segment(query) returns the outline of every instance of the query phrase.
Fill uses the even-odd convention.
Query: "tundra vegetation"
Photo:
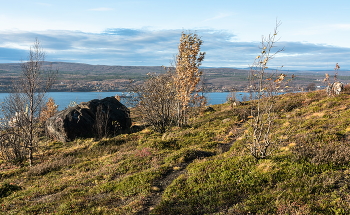
[[[0,160],[0,207],[3,214],[188,214],[350,214],[350,118],[350,87],[346,86],[340,95],[329,97],[324,90],[280,95],[274,95],[272,104],[264,95],[254,100],[241,102],[238,106],[227,103],[200,110],[197,116],[187,115],[186,126],[177,126],[177,118],[163,130],[156,130],[154,125],[132,129],[130,133],[102,139],[79,139],[64,143],[43,138],[38,142],[37,153],[33,154],[33,165],[16,166],[4,160]],[[252,123],[258,119],[256,113],[261,115],[261,119],[271,123],[266,134],[270,137],[282,140],[273,142],[273,152],[258,158],[251,152],[252,132],[255,127]],[[159,93],[152,86],[157,83],[169,83],[168,78],[172,76],[171,72],[159,75],[151,75],[148,84],[143,86],[152,94]],[[136,124],[143,122],[143,113],[138,109],[132,109],[131,114]],[[170,88],[170,97],[177,93],[176,88]],[[275,88],[278,81],[271,77]],[[270,81],[267,76],[259,81]],[[259,101],[262,112],[257,111]],[[164,90],[172,85],[163,85]],[[257,73],[261,75],[262,70],[258,68]]]
[[[19,167],[2,161],[0,173],[1,211],[5,213],[17,213],[22,214],[39,213],[76,214],[255,214],[349,214],[350,152],[349,131],[350,95],[348,90],[335,97],[328,97],[325,91],[317,91],[305,93],[292,93],[277,97],[273,113],[277,115],[271,134],[283,138],[286,129],[292,129],[293,133],[284,142],[276,142],[275,151],[268,158],[256,160],[246,146],[250,127],[250,102],[244,102],[239,106],[232,108],[230,104],[213,105],[212,110],[190,119],[187,127],[171,127],[163,134],[147,128],[137,132],[99,140],[91,139],[80,139],[65,143],[46,140],[39,141],[38,152],[34,154],[35,165]]]

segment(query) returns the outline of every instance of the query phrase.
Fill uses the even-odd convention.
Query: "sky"
[[[26,59],[31,46],[37,37],[46,53],[46,61],[52,61],[82,63],[97,65],[145,66],[169,66],[178,52],[177,47],[182,32],[199,34],[203,42],[200,50],[207,53],[202,67],[223,67],[246,68],[250,66],[260,51],[259,46],[262,36],[267,36],[274,31],[277,20],[282,23],[278,28],[278,40],[276,50],[284,48],[283,52],[278,53],[274,59],[270,61],[270,67],[278,67],[283,65],[285,70],[333,70],[337,62],[343,70],[350,70],[350,0],[344,0],[226,0],[101,0],[97,1],[89,0],[10,0],[0,0],[0,63],[8,63],[19,62]]]

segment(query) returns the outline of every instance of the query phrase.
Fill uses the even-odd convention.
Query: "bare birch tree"
[[[277,38],[278,32],[277,30],[281,23],[277,22],[273,33],[266,37],[262,36],[261,46],[259,47],[260,53],[255,59],[253,63],[250,67],[249,77],[250,83],[249,87],[251,100],[251,114],[249,122],[250,128],[248,132],[248,147],[251,153],[257,160],[265,158],[273,152],[272,148],[279,140],[275,137],[270,136],[275,124],[276,114],[274,111],[274,103],[279,90],[283,88],[282,83],[286,81],[285,79],[286,75],[279,72],[279,69],[268,70],[268,64],[276,55],[284,50],[284,48],[275,50],[275,44],[278,40]]]
[[[7,98],[5,98],[2,108],[4,116],[8,123],[5,132],[2,136],[2,146],[5,142],[8,145],[9,140],[14,140],[11,144],[20,149],[19,151],[26,154],[20,156],[21,158],[26,157],[31,166],[33,163],[33,154],[37,146],[40,125],[39,121],[40,113],[46,101],[45,95],[52,85],[56,77],[58,70],[52,70],[52,67],[45,65],[45,53],[42,48],[38,39],[36,39],[33,46],[30,48],[27,61],[22,63],[21,68],[21,75],[19,79],[12,84],[12,91]]]
[[[157,131],[162,133],[166,131],[167,128],[175,124],[176,118],[176,110],[175,106],[176,102],[176,94],[174,82],[174,75],[170,70],[165,73],[157,75],[155,74],[148,74],[149,78],[142,85],[138,86],[134,86],[131,90],[134,94],[133,99],[136,104],[136,107],[141,117],[146,124],[150,125]]]
[[[187,124],[187,120],[189,116],[189,109],[193,106],[202,106],[206,104],[206,99],[202,93],[202,89],[197,86],[201,80],[202,72],[198,69],[204,59],[205,53],[200,51],[202,41],[198,35],[190,33],[188,34],[182,33],[174,65],[171,67],[165,68],[166,72],[163,74],[148,74],[149,78],[142,85],[138,86],[130,85],[131,89],[129,90],[133,93],[132,100],[132,105],[137,107],[140,115],[146,124],[151,125],[156,131],[164,133],[170,126],[176,125],[182,126]]]
[[[179,44],[178,49],[178,54],[176,55],[176,59],[175,72],[176,70],[175,78],[177,105],[177,116],[178,126],[182,126],[187,124],[188,114],[188,109],[192,98],[197,86],[201,79],[202,73],[203,72],[198,69],[204,59],[205,55],[205,52],[200,52],[200,49],[203,42],[200,37],[196,34],[190,33],[182,33]]]

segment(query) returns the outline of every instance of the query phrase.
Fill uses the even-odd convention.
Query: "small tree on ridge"
[[[275,120],[277,116],[274,109],[274,106],[279,90],[283,89],[283,83],[290,81],[291,79],[287,81],[285,79],[286,75],[279,72],[279,69],[272,70],[268,70],[268,64],[276,55],[284,50],[284,48],[275,50],[275,44],[278,40],[277,38],[278,32],[277,30],[281,23],[277,22],[273,33],[266,37],[262,36],[261,46],[259,47],[260,53],[255,59],[253,63],[250,67],[249,75],[250,85],[249,87],[250,93],[251,114],[249,118],[249,125],[247,142],[251,155],[258,160],[263,159],[270,155],[273,150],[273,148],[280,140],[270,134],[275,127]]]
[[[177,116],[178,126],[182,126],[187,124],[188,114],[188,109],[195,90],[197,86],[201,79],[202,73],[199,69],[199,67],[204,59],[205,55],[205,52],[200,52],[200,49],[203,42],[200,37],[196,34],[190,33],[182,33],[179,44],[178,49],[178,54],[176,55],[175,76],[176,91],[177,105]]]
[[[45,53],[42,48],[39,41],[36,39],[33,46],[30,49],[27,61],[22,63],[21,68],[21,75],[19,79],[12,84],[12,91],[7,98],[5,98],[2,108],[4,115],[6,121],[14,123],[8,123],[5,132],[2,136],[1,143],[2,147],[13,145],[21,152],[25,154],[19,157],[26,157],[30,166],[33,164],[33,154],[37,146],[40,125],[39,121],[41,111],[46,101],[45,95],[54,82],[58,71],[56,70],[52,70],[51,65],[46,68],[45,61]],[[12,140],[15,142],[8,142]],[[8,149],[9,153],[12,151]]]

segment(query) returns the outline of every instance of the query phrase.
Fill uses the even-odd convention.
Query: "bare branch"
[[[30,48],[27,61],[22,63],[21,67],[22,69],[22,74],[19,80],[15,81],[12,86],[12,92],[5,100],[2,107],[6,123],[5,128],[18,136],[15,143],[17,147],[22,148],[21,152],[25,153],[28,159],[30,165],[32,165],[33,155],[37,144],[40,124],[39,121],[40,113],[45,103],[45,95],[54,82],[57,74],[58,70],[52,70],[52,65],[48,65],[45,62],[45,54],[38,39],[36,39],[33,46]]]
[[[274,29],[274,32],[267,37],[262,37],[259,56],[258,54],[255,59],[252,65],[251,64],[248,77],[250,81],[249,91],[251,99],[256,101],[250,101],[251,107],[250,128],[247,141],[252,156],[258,160],[265,158],[271,153],[273,147],[276,143],[271,135],[271,131],[275,125],[276,114],[273,109],[276,95],[277,95],[282,84],[285,80],[286,75],[278,72],[278,69],[274,70],[269,69],[268,65],[271,60],[274,59],[277,54],[284,51],[284,47],[280,49],[275,50],[275,43],[280,39],[277,39],[278,29],[282,22],[276,21],[276,25]]]

